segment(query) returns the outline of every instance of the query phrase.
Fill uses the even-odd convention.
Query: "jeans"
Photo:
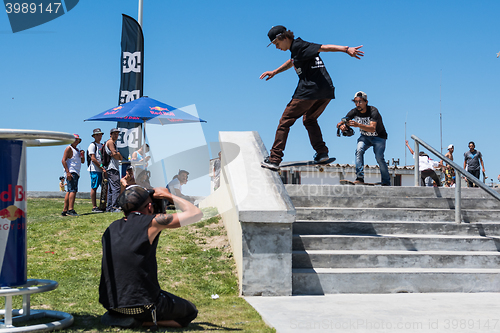
[[[317,121],[318,118],[323,112],[331,100],[330,99],[312,100],[307,100],[293,99],[288,104],[283,113],[278,126],[275,137],[275,140],[271,149],[269,160],[273,163],[280,164],[284,155],[283,151],[285,148],[290,128],[298,118],[302,117],[303,123],[308,133],[311,145],[317,153],[328,153],[328,149],[323,139],[321,130]]]
[[[379,137],[361,135],[357,141],[357,146],[355,155],[356,171],[356,178],[359,180],[364,180],[364,153],[368,148],[373,147],[375,157],[380,169],[382,185],[390,185],[390,177],[387,164],[384,157],[385,148],[386,144],[386,140]]]
[[[107,169],[108,181],[108,187],[107,204],[106,211],[111,211],[115,208],[117,208],[117,200],[120,193],[120,178],[119,171],[113,169],[109,169],[108,171]]]

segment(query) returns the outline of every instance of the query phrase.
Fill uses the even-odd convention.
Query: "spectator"
[[[111,158],[106,170],[108,178],[108,192],[106,212],[120,212],[120,210],[117,206],[117,199],[120,193],[120,184],[119,161],[124,159],[116,147],[116,142],[119,136],[120,131],[114,127],[110,132],[110,138],[105,144],[105,151]]]
[[[421,174],[421,182],[422,180],[421,186],[425,186],[425,178],[430,177],[436,184],[436,186],[441,187],[441,182],[434,169],[438,167],[443,164],[431,160],[427,154],[423,152],[419,152],[419,170]],[[414,156],[414,152],[406,139],[406,145],[413,156]]]
[[[101,149],[103,145],[101,142],[103,133],[99,127],[93,130],[92,138],[93,137],[95,141],[90,144],[87,150],[88,166],[88,171],[90,172],[91,184],[90,194],[93,207],[91,212],[104,212],[97,207],[97,189],[100,185],[102,190],[102,181],[106,174],[106,170],[102,166],[102,158],[100,154]]]
[[[447,166],[443,168],[443,169],[445,176],[445,186],[448,187],[453,187],[453,186],[455,182],[455,170],[450,166],[452,165],[447,164]],[[448,151],[445,155],[445,157],[449,158],[452,162],[453,160],[454,145],[450,144],[448,147]]]
[[[65,178],[66,177],[63,176],[59,177],[60,183],[59,182],[60,191],[64,192],[66,191],[65,187],[67,184],[65,182]]]
[[[483,174],[485,173],[485,170],[481,152],[475,149],[475,144],[472,140],[468,145],[470,150],[464,153],[464,169],[470,173],[479,180],[480,178],[480,171],[481,173],[480,166],[481,166]],[[468,187],[479,187],[471,179],[467,179]]]
[[[132,185],[136,185],[136,182],[134,176],[133,167],[129,165],[127,168],[125,176],[120,179],[120,183],[121,187],[120,193],[122,193],[128,186]]]
[[[140,170],[135,180],[137,184],[148,189],[152,189],[153,188],[150,183],[150,180],[151,174],[149,170],[143,170],[137,169]]]
[[[444,155],[448,158],[452,161],[453,161],[453,160],[454,145],[450,144],[447,149],[448,149],[448,152]]]
[[[85,161],[84,151],[82,151],[77,147],[80,143],[82,141],[78,134],[74,134],[75,139],[73,143],[66,148],[63,155],[62,162],[66,175],[67,183],[67,190],[64,201],[64,207],[61,216],[79,216],[74,209],[74,205],[76,197],[76,193],[78,192],[78,183],[81,166]]]
[[[132,154],[131,159],[132,161],[140,163],[135,166],[138,167],[142,169],[146,169],[148,165],[148,161],[150,160],[150,156],[146,156],[146,155],[149,151],[149,146],[150,145],[146,144],[142,146],[136,151]],[[145,146],[146,153],[144,153],[144,146]]]
[[[178,174],[168,183],[167,187],[171,193],[175,195],[191,202],[194,202],[194,199],[190,197],[183,194],[182,191],[182,186],[186,184],[188,180],[188,178],[189,172],[185,170],[179,170]]]
[[[213,165],[214,188],[214,192],[216,190],[220,187],[220,182],[221,162],[221,152],[219,151],[217,160],[216,158]]]

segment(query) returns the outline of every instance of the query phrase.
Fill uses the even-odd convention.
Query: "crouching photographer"
[[[144,326],[185,327],[196,318],[198,311],[193,303],[162,290],[157,279],[157,271],[156,250],[161,232],[165,229],[177,228],[198,222],[203,216],[202,212],[189,202],[172,194],[165,188],[147,189],[137,185],[133,185],[126,188],[118,198],[117,202],[122,209],[125,216],[115,221],[107,228],[102,237],[102,268],[99,290],[99,301],[108,311],[102,317],[102,323],[111,326],[131,327]],[[168,200],[176,206],[182,212],[171,214],[166,214],[163,205],[164,200]]]
[[[355,154],[356,174],[356,179],[354,183],[359,184],[364,184],[364,152],[372,146],[375,157],[380,169],[381,177],[381,184],[384,186],[390,186],[390,177],[387,164],[384,157],[386,142],[388,136],[383,123],[382,118],[377,108],[368,104],[367,94],[362,91],[358,91],[354,96],[353,101],[356,107],[349,111],[343,120],[336,125],[342,131],[347,130],[347,126],[358,127],[360,131],[360,136],[357,141],[357,145]]]

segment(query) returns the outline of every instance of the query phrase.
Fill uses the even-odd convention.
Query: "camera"
[[[151,198],[154,210],[154,214],[162,214],[166,213],[166,199],[159,199],[153,198],[154,190],[151,192],[150,193],[150,198]]]
[[[344,118],[341,119],[341,121],[346,128],[344,129],[346,130],[341,131],[340,126],[341,128],[342,124],[338,127],[337,131],[337,135],[338,137],[342,136],[340,135],[349,137],[354,135],[354,130],[348,124],[348,119],[344,117]]]

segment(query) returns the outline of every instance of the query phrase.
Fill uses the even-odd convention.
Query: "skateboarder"
[[[277,74],[294,67],[299,79],[298,85],[280,120],[270,154],[260,165],[271,170],[278,170],[284,154],[287,138],[290,128],[298,118],[302,117],[304,126],[308,132],[311,144],[316,153],[314,157],[314,162],[321,163],[329,159],[327,146],[323,140],[322,133],[317,120],[331,100],[335,98],[333,83],[319,54],[321,52],[345,52],[350,56],[358,59],[365,54],[359,50],[362,46],[355,47],[332,45],[324,45],[307,42],[294,37],[294,33],[280,25],[270,29],[268,36],[271,42],[268,46],[274,44],[278,50],[291,51],[291,58],[275,70],[264,72],[259,79],[266,78],[266,82]]]

